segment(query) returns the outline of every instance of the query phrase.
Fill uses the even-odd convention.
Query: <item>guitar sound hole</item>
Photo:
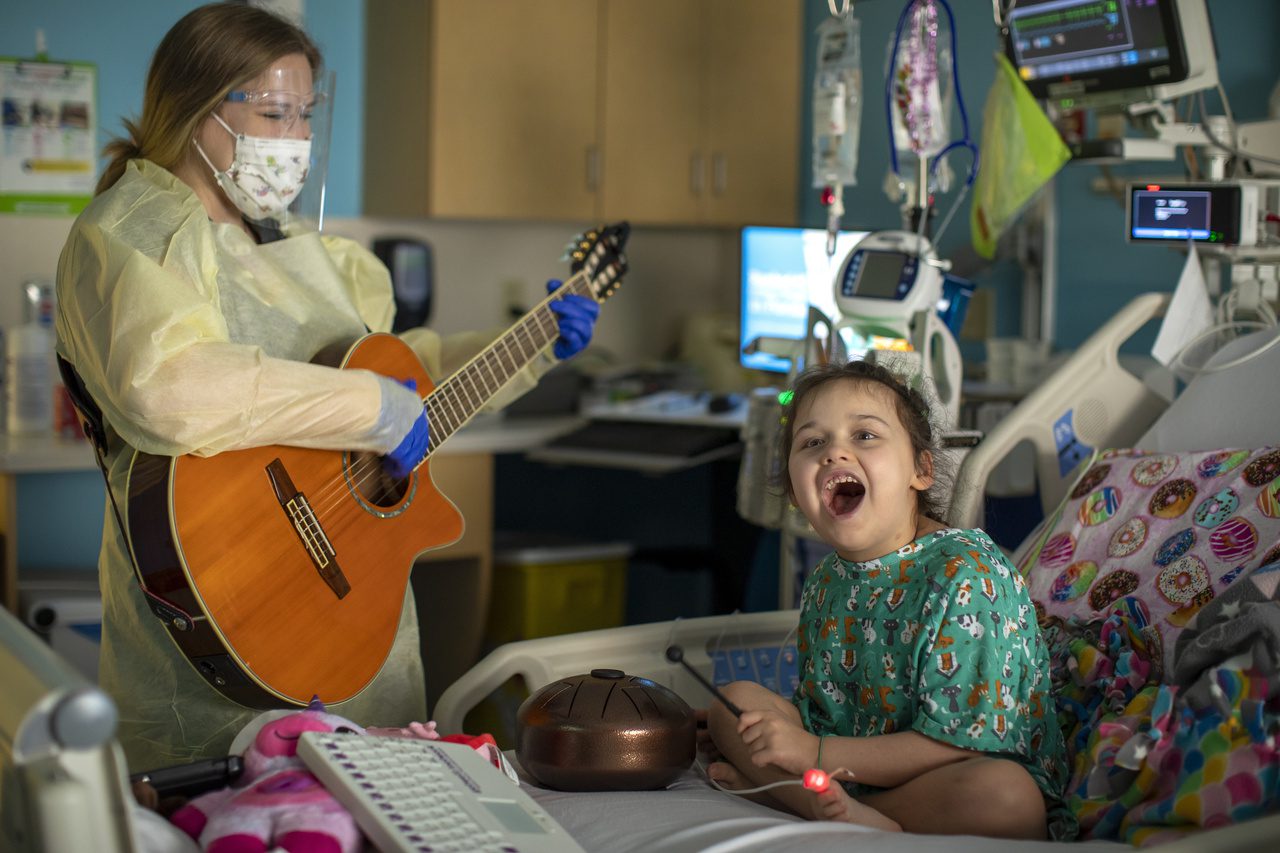
[[[397,480],[388,474],[383,467],[379,455],[367,452],[359,452],[351,456],[351,470],[357,473],[351,478],[362,499],[371,505],[380,508],[389,508],[398,504],[404,499],[411,481],[411,477]]]

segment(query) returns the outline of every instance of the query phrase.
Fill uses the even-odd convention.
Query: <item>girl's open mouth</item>
[[[858,508],[865,494],[865,488],[854,476],[847,474],[838,474],[827,481],[824,487],[823,499],[827,509],[833,516],[838,517],[850,514]]]

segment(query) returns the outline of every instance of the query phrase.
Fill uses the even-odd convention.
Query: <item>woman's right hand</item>
[[[784,771],[798,776],[815,766],[819,738],[775,710],[752,710],[743,712],[738,722],[738,731],[749,753],[752,764],[761,768],[772,765]]]

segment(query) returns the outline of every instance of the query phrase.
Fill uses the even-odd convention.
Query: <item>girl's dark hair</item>
[[[103,149],[109,161],[96,187],[96,195],[116,184],[130,159],[145,158],[171,171],[184,159],[197,129],[234,88],[258,77],[280,58],[298,52],[306,57],[314,75],[323,66],[320,51],[302,29],[266,11],[240,3],[222,2],[198,7],[181,18],[162,39],[153,57],[146,82],[141,115],[136,121],[124,120],[127,136],[110,141]]]
[[[796,414],[803,402],[824,386],[842,380],[849,380],[868,386],[880,386],[893,400],[899,419],[907,431],[918,470],[922,468],[926,454],[931,463],[933,483],[926,491],[918,493],[918,512],[945,525],[945,482],[949,482],[950,475],[936,435],[930,420],[929,406],[924,396],[901,377],[884,366],[864,361],[851,361],[811,366],[803,371],[796,379],[789,399],[783,407],[781,429],[778,442],[778,484],[790,498],[794,499],[789,470],[789,458],[793,440]]]

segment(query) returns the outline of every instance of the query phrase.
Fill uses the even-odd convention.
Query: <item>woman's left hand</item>
[[[557,315],[559,337],[556,341],[553,350],[556,358],[563,360],[576,354],[586,347],[592,337],[594,324],[599,314],[599,305],[594,299],[574,294],[568,294],[550,303],[549,308]],[[562,281],[552,280],[547,282],[547,290],[550,294],[562,286]]]
[[[786,772],[798,775],[813,767],[817,756],[818,738],[788,718],[773,710],[743,711],[738,723],[738,731],[749,753],[752,764],[758,767],[773,765]]]

